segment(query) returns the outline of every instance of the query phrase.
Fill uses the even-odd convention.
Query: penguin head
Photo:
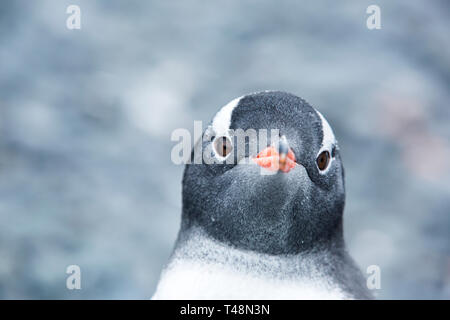
[[[209,161],[186,164],[183,180],[183,211],[181,233],[197,226],[217,240],[237,248],[271,254],[293,254],[320,246],[333,245],[338,246],[343,245],[342,234],[342,217],[345,199],[344,172],[336,139],[330,126],[321,114],[301,98],[285,92],[262,92],[237,98],[219,110],[195,147],[201,146],[205,151],[203,157]],[[236,136],[236,132],[244,133],[244,138]]]

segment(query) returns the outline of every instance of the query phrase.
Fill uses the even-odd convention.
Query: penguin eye
[[[214,141],[214,147],[217,154],[222,157],[226,157],[232,150],[232,145],[231,141],[228,137],[223,136],[216,138]]]
[[[317,165],[319,169],[320,170],[322,171],[326,169],[327,168],[330,161],[330,154],[328,151],[324,151],[320,153],[316,160]]]

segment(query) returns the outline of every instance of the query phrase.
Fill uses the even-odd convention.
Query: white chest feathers
[[[316,266],[314,257],[306,256],[285,256],[281,257],[261,254],[233,249],[210,239],[195,236],[177,247],[169,264],[162,274],[153,299],[312,299],[351,299],[334,281]]]
[[[273,277],[255,274],[244,273],[218,265],[206,264],[188,261],[181,261],[164,272],[152,299],[262,299],[348,299],[342,291],[324,279],[293,278],[295,279]]]

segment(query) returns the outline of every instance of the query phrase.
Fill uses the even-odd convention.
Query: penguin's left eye
[[[319,169],[319,170],[323,171],[328,167],[330,160],[330,154],[328,151],[324,151],[320,153],[316,160],[317,166]]]
[[[232,150],[232,144],[231,139],[225,136],[220,136],[222,137],[217,137],[214,141],[214,147],[216,152],[219,156],[224,158],[229,155]]]

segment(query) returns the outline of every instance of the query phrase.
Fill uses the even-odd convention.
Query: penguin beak
[[[278,148],[276,148],[273,145],[266,148],[259,153],[253,160],[258,165],[271,171],[281,171],[287,173],[296,166],[296,159],[294,154],[287,141],[286,137],[284,135],[280,138]]]

